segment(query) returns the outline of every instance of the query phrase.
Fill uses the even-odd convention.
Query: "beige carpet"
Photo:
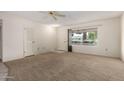
[[[3,64],[5,63],[0,62],[0,81],[5,81],[8,77],[8,68]]]
[[[9,75],[15,77],[12,79],[8,79],[11,80],[16,80],[31,81],[29,80],[36,81],[34,80],[41,81],[51,80],[54,81],[58,80],[61,81],[74,81],[81,80],[86,81],[88,80],[93,81],[98,80],[102,81],[115,80],[124,80],[124,63],[118,59],[112,58],[104,57],[89,55],[74,53],[46,53],[48,54],[43,54],[35,56],[29,57],[22,59],[9,62],[5,63],[6,65],[9,69]]]

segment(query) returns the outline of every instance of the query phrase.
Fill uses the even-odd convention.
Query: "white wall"
[[[36,47],[41,47],[41,44],[43,47],[44,43],[46,47],[48,45],[51,50],[55,47],[51,44],[54,44],[55,31],[53,31],[53,29],[49,27],[46,27],[46,25],[43,29],[43,26],[42,26],[38,24],[40,23],[36,23],[17,16],[5,14],[3,13],[0,14],[0,19],[2,19],[3,23],[2,37],[3,41],[2,48],[3,46],[2,52],[3,50],[3,58],[2,58],[4,62],[7,61],[13,60],[16,59],[22,58],[24,57],[23,52],[23,38],[24,40],[23,36],[24,28],[33,28],[40,32],[41,30],[41,32],[39,35],[37,32],[38,37],[41,37],[39,41],[40,42],[44,42],[37,45],[40,45]],[[37,27],[37,25],[39,25],[38,30]],[[49,42],[48,44],[49,41],[46,41],[49,40],[50,40],[50,44]],[[48,48],[45,49],[48,51],[50,50],[47,50]],[[48,39],[46,40],[45,40],[46,38]],[[44,36],[45,36],[47,37],[43,37]],[[51,34],[48,34],[49,33]],[[40,36],[41,35],[43,36]]]
[[[2,22],[0,22],[0,59],[2,59]]]
[[[56,47],[56,32],[55,28],[51,27],[53,26],[49,26],[45,25],[47,26],[42,25],[38,24],[40,25],[36,25],[34,35],[35,33],[34,37],[35,36],[36,43],[35,46],[36,50],[35,48],[35,54],[44,53],[52,51],[54,51]]]
[[[121,18],[121,58],[123,62],[124,60],[124,13]]]
[[[85,27],[85,28],[89,26],[98,27],[98,42],[96,46],[79,45],[73,45],[73,52],[77,52],[82,53],[91,54],[100,55],[112,57],[120,57],[120,51],[121,37],[120,39],[121,33],[120,35],[121,31],[120,22],[120,18],[110,18],[112,19],[107,19],[103,20],[95,21],[85,23],[76,25],[64,26],[57,29],[59,29],[58,32],[59,34],[59,31],[63,31],[61,29],[67,29],[65,30],[64,31],[66,31],[66,34],[63,36],[67,36],[67,30],[69,28],[81,28]],[[57,43],[59,44],[59,39],[63,39],[58,37],[58,41]],[[59,45],[56,47],[58,47],[59,50]],[[67,41],[66,39],[65,41]],[[106,50],[107,48],[107,52]]]
[[[57,34],[56,38],[57,36],[57,50],[62,50],[67,51],[68,49],[67,50],[68,45],[67,47],[68,43],[68,42],[67,38],[68,40],[67,32],[67,28],[63,27],[60,27],[56,29],[58,31],[56,32]]]

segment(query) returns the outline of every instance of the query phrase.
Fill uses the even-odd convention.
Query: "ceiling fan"
[[[49,11],[48,14],[50,16],[55,20],[58,20],[58,17],[67,17],[65,15],[60,13],[57,11]]]

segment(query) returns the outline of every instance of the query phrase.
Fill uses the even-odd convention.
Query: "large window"
[[[79,43],[83,43],[83,33],[74,33],[76,32],[72,33],[72,43],[76,43],[74,44]]]
[[[97,41],[97,29],[86,29],[88,30],[80,31],[73,31],[72,34],[72,44],[81,44],[92,45],[96,45]]]

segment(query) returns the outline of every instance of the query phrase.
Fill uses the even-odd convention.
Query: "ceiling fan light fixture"
[[[60,12],[54,11],[49,11],[48,14],[53,17],[54,20],[57,20],[58,17],[65,17],[65,15],[58,13]]]

